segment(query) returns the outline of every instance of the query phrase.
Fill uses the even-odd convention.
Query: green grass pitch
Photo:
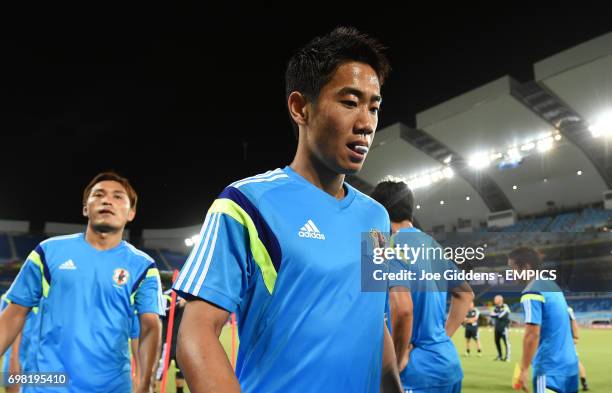
[[[483,354],[480,358],[476,356],[473,342],[471,357],[464,357],[465,341],[463,337],[463,328],[460,328],[453,338],[461,359],[464,371],[463,392],[468,393],[473,393],[485,392],[490,393],[513,392],[511,388],[511,379],[515,364],[520,358],[522,350],[522,329],[511,329],[510,336],[511,346],[511,362],[497,362],[491,361],[496,355],[492,329],[482,327],[480,331]],[[610,366],[612,359],[612,330],[596,330],[582,329],[580,333],[581,337],[578,346],[580,358],[587,370],[590,392],[597,393],[612,392],[612,372],[610,372]],[[222,333],[221,340],[227,352],[230,353],[231,343],[230,329],[226,327]],[[170,372],[166,392],[175,393],[173,372]],[[0,388],[0,393],[4,393],[4,389]]]

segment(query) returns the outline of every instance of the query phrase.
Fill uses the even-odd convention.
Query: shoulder
[[[76,242],[83,236],[81,233],[66,235],[51,237],[41,242],[37,248],[38,249],[46,250],[53,247],[64,247],[68,244]]]
[[[347,183],[344,183],[351,191],[355,193],[355,199],[354,203],[361,208],[368,210],[369,214],[373,214],[386,221],[390,222],[389,216],[387,210],[378,202],[366,194],[358,190]]]
[[[225,188],[213,203],[209,212],[233,213],[240,214],[245,212],[251,216],[256,212],[263,196],[271,192],[275,192],[290,182],[289,177],[281,168],[270,171],[234,182]]]
[[[530,290],[532,291],[523,291],[520,300],[522,302],[526,300],[532,300],[539,301],[543,303],[547,302],[546,301],[545,297],[542,292]]]
[[[540,290],[540,286],[538,281],[536,280],[534,280],[528,283],[528,284],[522,292],[523,294],[534,293],[538,293],[539,295]]]
[[[224,189],[219,198],[226,198],[233,199],[233,197],[242,195],[248,199],[251,203],[256,204],[261,198],[265,194],[272,190],[276,190],[290,182],[289,175],[279,168],[268,171],[264,173],[255,175],[232,183]]]
[[[127,241],[124,242],[127,251],[131,258],[131,259],[144,266],[154,265],[151,267],[155,267],[155,260],[150,256],[146,253],[138,249]]]

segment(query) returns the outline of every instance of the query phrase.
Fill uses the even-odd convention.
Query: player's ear
[[[87,206],[85,203],[83,206],[82,213],[84,217],[88,217],[88,213]]]
[[[136,212],[134,208],[130,208],[129,213],[128,211],[127,221],[130,222],[135,218]]]
[[[297,91],[293,91],[288,98],[288,108],[291,118],[295,121],[298,126],[306,124],[308,120],[310,107],[309,109],[308,101],[305,96],[301,93]]]

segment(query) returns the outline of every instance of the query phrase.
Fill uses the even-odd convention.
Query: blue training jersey
[[[188,298],[198,297],[237,314],[240,342],[236,372],[243,392],[379,392],[381,376],[386,291],[366,293],[361,291],[361,234],[373,231],[389,234],[390,224],[387,212],[380,204],[345,183],[346,196],[339,200],[319,189],[290,168],[285,167],[233,183],[224,190],[209,209],[197,243],[181,271],[174,288],[181,296]]]
[[[19,358],[20,366],[22,371],[29,371],[29,365],[27,361],[31,355],[33,346],[31,344],[33,341],[38,324],[37,323],[38,307],[33,307],[31,311],[28,314],[21,332],[21,339],[19,347]],[[4,355],[3,372],[7,373],[12,349],[12,345],[10,345]],[[0,299],[0,313],[10,304],[10,300],[8,300],[5,293]]]
[[[394,265],[393,269],[400,267],[408,271],[414,272],[416,280],[391,281],[389,286],[404,286],[410,289],[413,305],[413,327],[411,341],[413,346],[407,367],[399,372],[405,390],[418,389],[454,385],[462,379],[463,375],[457,350],[445,330],[447,290],[459,285],[464,281],[450,280],[420,280],[422,272],[439,273],[443,276],[445,270],[459,271],[454,262],[438,258],[432,252],[428,257],[419,257],[415,260]],[[415,228],[402,228],[393,238],[394,246],[407,247],[423,250],[427,249],[440,248],[437,242],[428,235]]]
[[[134,313],[132,319],[131,327],[130,332],[130,339],[139,339],[140,335],[140,324],[139,317],[137,313]]]
[[[564,296],[557,284],[552,281],[533,280],[524,290],[521,298],[521,302],[525,315],[525,323],[540,325],[540,338],[538,348],[532,363],[534,375],[571,376],[578,374],[578,361],[572,335],[570,315],[568,311],[568,306]]]
[[[98,251],[85,240],[84,233],[51,238],[41,243],[31,252],[7,294],[8,300],[26,307],[39,306],[39,327],[32,344],[36,346],[33,358],[28,360],[28,371],[41,372],[65,372],[70,383],[68,388],[34,387],[25,388],[26,392],[131,392],[130,363],[128,342],[134,312],[163,314],[162,295],[159,274],[153,259],[124,241],[111,250]]]

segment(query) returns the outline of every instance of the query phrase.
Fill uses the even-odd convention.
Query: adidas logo
[[[61,270],[76,270],[77,268],[73,261],[70,259],[60,265],[59,268]]]
[[[298,231],[298,236],[304,238],[310,238],[322,240],[325,240],[325,235],[319,231],[317,227],[311,219],[309,219],[306,224],[302,227],[301,227],[299,233]]]

